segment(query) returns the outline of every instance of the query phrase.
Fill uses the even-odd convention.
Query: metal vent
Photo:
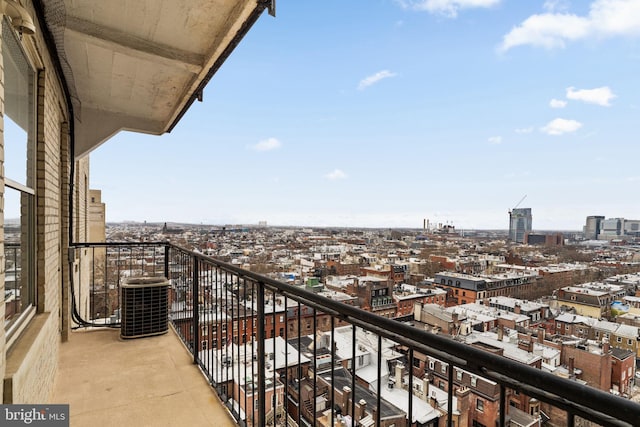
[[[122,303],[121,338],[137,338],[163,334],[168,331],[168,281],[165,277],[156,276],[152,277],[133,277],[126,280],[122,287]]]

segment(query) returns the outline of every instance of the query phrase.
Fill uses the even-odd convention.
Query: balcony
[[[76,244],[75,249],[79,270],[74,283],[74,321],[79,325],[69,344],[63,344],[56,401],[71,403],[71,414],[96,426],[127,410],[129,419],[143,417],[155,411],[167,419],[181,420],[182,412],[191,414],[195,426],[219,421],[222,413],[229,413],[238,425],[351,426],[530,425],[582,425],[583,418],[605,426],[640,426],[640,405],[630,401],[463,343],[376,315],[166,243]],[[125,341],[118,338],[121,315],[120,299],[124,279],[134,276],[164,276],[169,279],[169,334]]]
[[[236,425],[234,420],[221,403],[173,330],[168,334],[146,339],[125,341],[119,338],[119,330],[112,328],[103,328],[79,331],[71,334],[69,341],[61,345],[58,373],[52,403],[70,404],[71,426],[94,426],[131,425],[132,420],[144,420],[137,425],[160,426],[207,426],[228,427]]]

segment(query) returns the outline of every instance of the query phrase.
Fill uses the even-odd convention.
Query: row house
[[[439,333],[452,336],[463,335],[467,335],[470,331],[471,325],[464,316],[462,318],[455,312],[450,312],[440,305],[434,304],[429,304],[417,303],[414,308],[414,320],[417,324],[414,326],[421,327]]]
[[[591,317],[598,319],[609,317],[611,303],[616,299],[610,293],[604,290],[599,290],[577,286],[569,286],[559,289],[554,292],[558,305],[562,308],[574,309],[576,314]]]
[[[258,359],[257,346],[254,341],[243,345],[229,344],[229,348],[201,350],[198,358],[213,367],[210,371],[216,386],[226,390],[227,404],[234,408],[240,415],[241,419],[249,425],[253,424],[257,421],[258,393],[257,383],[258,379]],[[265,360],[265,399],[270,402],[271,410],[266,417],[272,420],[285,414],[285,406],[288,406],[289,390],[285,394],[285,389],[291,387],[303,378],[307,377],[310,361],[304,354],[299,354],[296,348],[278,336],[276,339],[264,339],[265,351],[264,356]],[[233,375],[235,373],[243,372],[243,375]]]
[[[499,384],[459,368],[453,368],[446,363],[432,357],[427,357],[427,368],[424,373],[428,383],[426,390],[427,394],[433,393],[433,388],[437,388],[443,391],[448,391],[449,387],[453,387],[455,391],[463,390],[468,397],[467,413],[468,419],[468,425],[479,426],[493,426],[499,417],[500,405],[499,406],[500,389]],[[540,404],[534,399],[530,399],[525,396],[519,396],[514,390],[508,390],[508,402],[506,418],[509,418],[509,413],[513,407],[531,415],[524,418],[529,421],[524,425],[535,424],[539,418]],[[454,369],[453,384],[449,384],[449,369]]]
[[[599,342],[603,342],[605,340],[614,348],[631,351],[638,357],[640,357],[640,327],[617,323],[606,321],[596,321],[591,329],[590,338]]]
[[[616,323],[568,313],[562,313],[555,318],[555,334],[593,340],[599,343],[605,342],[613,348],[630,351],[638,357],[640,357],[640,327],[621,323]]]
[[[640,296],[625,296],[622,300],[625,305],[626,303],[629,307],[629,313],[633,315],[640,316]]]
[[[355,295],[358,299],[358,306],[363,309],[387,318],[391,318],[396,317],[396,305],[393,299],[393,282],[389,279],[369,276],[355,278],[353,282],[347,285],[346,292],[351,295]]]
[[[568,313],[562,313],[556,317],[553,322],[554,323],[553,330],[555,334],[576,337],[583,339],[587,339],[591,337],[591,328],[598,320],[592,317],[584,316]]]
[[[502,296],[485,299],[483,303],[491,307],[517,314],[522,314],[528,316],[532,324],[535,324],[549,318],[551,316],[550,309],[548,304],[539,303]]]
[[[525,293],[536,285],[537,274],[533,273],[504,273],[499,275],[485,276],[475,276],[458,273],[441,272],[436,274],[434,282],[438,286],[447,290],[450,298],[448,305],[460,305],[474,302],[479,299],[483,299],[498,296],[507,296],[516,295],[520,293]]]
[[[484,327],[474,327],[473,329],[481,332],[490,330],[497,326],[505,327],[510,329],[523,328],[528,328],[530,324],[530,319],[527,315],[514,313],[486,306],[486,305],[474,303],[448,308],[447,310],[456,312],[471,320],[477,319],[482,321]]]
[[[417,304],[437,304],[443,306],[445,305],[446,297],[446,292],[437,288],[419,288],[416,286],[402,284],[394,290],[393,297],[397,307],[396,316],[399,318],[407,316],[413,316],[414,312],[414,306]]]

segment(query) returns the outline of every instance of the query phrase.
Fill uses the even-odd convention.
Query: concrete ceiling
[[[84,156],[122,129],[159,135],[170,131],[201,92],[208,81],[267,6],[273,6],[270,0],[62,0],[63,10],[51,10],[50,2],[44,2],[45,19],[55,42],[74,107],[76,157]]]

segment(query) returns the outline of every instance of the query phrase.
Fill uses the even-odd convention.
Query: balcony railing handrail
[[[458,341],[454,339],[431,333],[316,294],[306,290],[236,266],[195,251],[189,250],[167,242],[120,242],[116,243],[76,243],[76,247],[131,246],[165,246],[224,271],[254,282],[268,290],[282,295],[300,303],[378,334],[399,343],[408,345],[426,354],[450,363],[449,370],[457,366],[465,370],[520,391],[530,396],[563,409],[570,414],[614,426],[640,425],[640,406],[634,402],[579,383],[562,378],[552,374]],[[258,319],[265,318],[264,308],[258,305]],[[258,338],[258,346],[262,342]]]
[[[343,303],[241,268],[194,251],[189,251],[174,245],[169,245],[216,266],[265,285],[273,290],[339,318],[367,329],[400,343],[407,343],[424,352],[484,377],[508,384],[512,388],[520,390],[543,401],[553,400],[553,404],[570,412],[590,419],[597,413],[609,415],[612,425],[617,425],[619,420],[623,420],[633,425],[640,425],[640,414],[638,404],[603,391],[574,382],[541,370],[445,337],[421,330],[385,317],[379,316],[356,307]],[[571,395],[571,400],[561,397]]]

